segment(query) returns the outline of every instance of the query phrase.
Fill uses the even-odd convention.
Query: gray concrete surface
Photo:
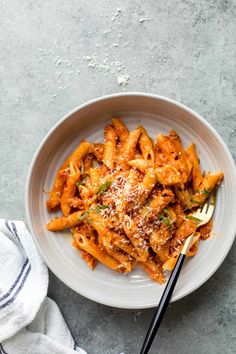
[[[24,193],[27,171],[34,152],[47,131],[66,113],[79,104],[97,96],[118,91],[144,91],[165,95],[180,101],[197,111],[215,127],[236,157],[236,69],[235,65],[236,43],[236,1],[224,0],[176,0],[145,1],[123,0],[118,2],[105,0],[74,0],[60,1],[0,0],[0,189],[0,217],[12,219],[25,219],[24,204]],[[236,250],[234,246],[222,266],[210,280],[196,292],[170,306],[150,354],[236,353],[236,288]],[[134,354],[138,353],[153,310],[123,311],[99,305],[76,294],[51,274],[50,278],[49,295],[57,301],[77,343],[87,350],[89,354]],[[125,75],[130,76],[127,85],[118,85],[117,79]]]

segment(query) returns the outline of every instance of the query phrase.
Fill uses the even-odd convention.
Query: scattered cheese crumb
[[[111,21],[114,22],[121,13],[122,12],[120,8],[117,8],[117,10],[113,16],[112,15]]]
[[[149,17],[145,16],[147,17],[140,18],[139,21],[140,23],[144,23],[145,21],[149,21],[150,20]]]
[[[117,77],[117,81],[118,85],[120,85],[124,86],[128,84],[129,82],[130,76],[128,75],[118,75]]]

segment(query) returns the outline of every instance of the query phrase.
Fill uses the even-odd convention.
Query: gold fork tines
[[[197,228],[204,225],[208,222],[209,222],[213,215],[215,206],[216,196],[216,187],[211,193],[209,197],[202,207],[197,209],[191,216],[197,220]],[[188,251],[191,246],[195,232],[194,232],[187,238],[181,251],[182,254],[187,255]]]

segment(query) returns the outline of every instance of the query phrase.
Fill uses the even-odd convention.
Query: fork
[[[153,317],[141,349],[140,354],[146,354],[148,353],[156,334],[160,325],[165,312],[167,308],[180,273],[183,264],[194,237],[195,231],[187,238],[179,255],[177,261],[168,281],[163,293],[156,311]],[[211,192],[211,193],[208,199],[200,209],[200,207],[191,215],[193,220],[197,223],[197,228],[204,225],[212,218],[214,210],[215,204],[215,200],[216,190]]]

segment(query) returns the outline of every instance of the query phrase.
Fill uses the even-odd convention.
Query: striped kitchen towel
[[[48,273],[46,265],[43,262],[24,223],[20,221],[13,222],[0,219],[0,354],[70,354],[74,353],[87,354],[82,349],[76,348],[73,339],[57,305],[50,299],[46,297],[48,285]]]

